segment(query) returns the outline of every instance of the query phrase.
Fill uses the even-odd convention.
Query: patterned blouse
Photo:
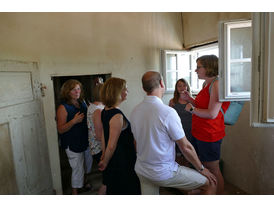
[[[94,155],[98,154],[101,150],[101,141],[97,140],[95,136],[96,136],[95,131],[93,120],[93,113],[98,109],[102,110],[104,107],[104,105],[96,105],[91,103],[88,108],[87,113],[87,117],[88,135],[89,143],[91,154]]]

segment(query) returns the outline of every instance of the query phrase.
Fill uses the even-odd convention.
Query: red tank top
[[[225,132],[224,117],[221,111],[220,111],[215,119],[209,119],[198,117],[197,115],[193,114],[192,119],[192,135],[196,138],[201,141],[210,142],[215,142],[221,139],[225,136]],[[195,99],[194,103],[196,108],[204,109],[208,109],[209,102],[210,98],[209,89],[210,84],[209,84],[200,91]],[[230,102],[223,102],[222,107],[223,111],[225,112],[229,106]]]

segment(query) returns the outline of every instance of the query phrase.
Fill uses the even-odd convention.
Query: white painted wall
[[[50,76],[79,75],[83,75],[103,73],[112,73],[112,76],[120,77],[127,80],[129,91],[128,100],[122,104],[121,108],[128,117],[133,107],[143,99],[144,94],[141,88],[141,77],[145,71],[152,70],[160,71],[160,49],[182,49],[182,22],[180,13],[0,13],[0,42],[1,48],[0,59],[6,59],[26,61],[35,61],[39,63],[40,77],[41,81],[47,88],[43,101],[48,142],[54,190],[55,189],[59,195],[61,192],[61,186],[59,158],[55,117],[54,95],[53,84]]]
[[[243,110],[237,123],[233,126],[226,126],[226,135],[223,141],[222,148],[222,158],[224,162],[224,176],[226,180],[250,194],[274,194],[274,166],[273,162],[274,156],[274,128],[254,128],[250,127],[250,105],[248,101],[244,106]]]
[[[251,13],[249,12],[194,12],[182,12],[183,23],[183,27],[184,47],[189,48],[199,45],[216,41],[218,41],[218,36],[219,28],[218,21],[224,21],[244,19],[251,19]]]

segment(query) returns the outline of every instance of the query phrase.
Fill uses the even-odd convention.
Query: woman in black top
[[[103,125],[103,130],[102,147],[103,153],[99,165],[99,170],[103,171],[104,181],[107,187],[106,193],[111,195],[118,194],[124,195],[129,194],[133,195],[136,194],[140,194],[140,185],[139,180],[134,170],[134,166],[136,161],[136,154],[133,135],[131,131],[130,123],[128,120],[119,108],[120,104],[126,99],[128,91],[125,80],[118,78],[110,78],[105,83],[101,91],[101,98],[105,108],[101,114],[101,118]]]
[[[192,114],[184,109],[188,103],[188,102],[181,97],[181,94],[185,91],[187,91],[190,95],[190,87],[188,83],[185,79],[182,78],[178,80],[177,81],[175,85],[174,95],[172,99],[170,99],[169,104],[169,106],[174,108],[178,114],[181,120],[182,125],[186,136],[189,141],[191,142],[192,140],[192,136],[191,132],[192,126]],[[181,152],[179,148],[176,143],[176,162],[184,166],[191,167],[190,163],[186,159]]]

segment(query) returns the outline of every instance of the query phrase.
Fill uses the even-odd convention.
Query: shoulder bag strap
[[[218,75],[210,84],[209,89],[209,95],[211,93],[211,89],[213,85],[213,83],[218,79]],[[220,112],[221,111],[224,116],[224,112],[221,106]]]

